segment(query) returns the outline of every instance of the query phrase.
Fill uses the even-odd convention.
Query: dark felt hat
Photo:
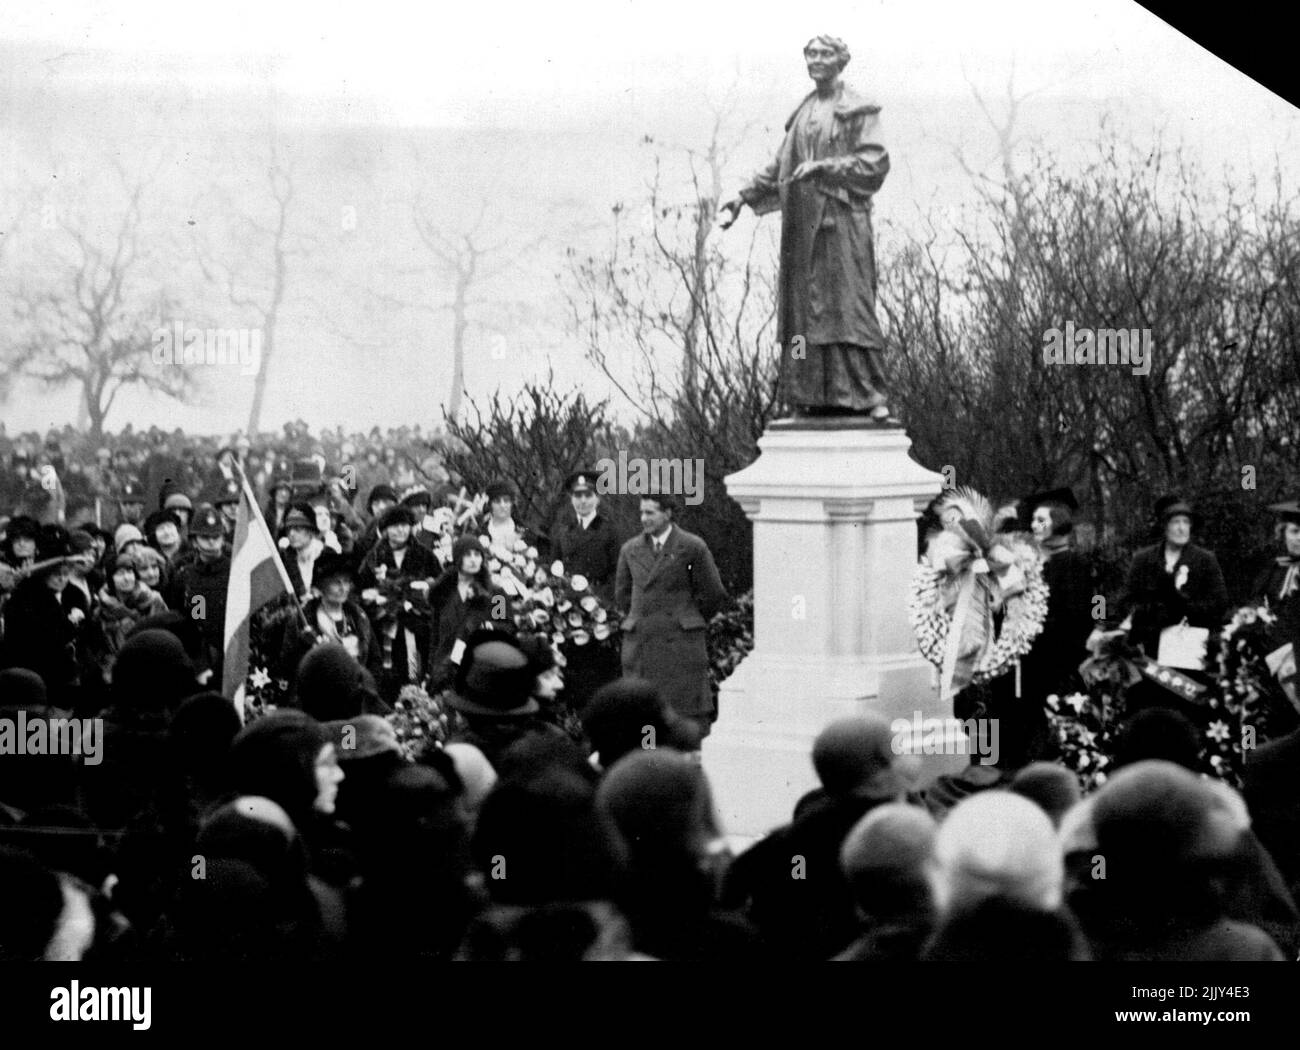
[[[500,498],[508,498],[514,501],[515,497],[514,487],[508,482],[503,480],[495,480],[485,488],[485,492],[490,502]]]
[[[425,486],[417,485],[406,490],[401,499],[401,505],[411,508],[421,505],[431,506],[433,498],[431,493]]]
[[[1181,497],[1176,495],[1166,495],[1157,500],[1154,509],[1154,516],[1162,525],[1166,523],[1174,516],[1183,515],[1189,517],[1194,525],[1199,522],[1200,517],[1191,505]]]
[[[293,528],[304,528],[314,532],[319,532],[314,513],[309,513],[309,508],[295,504],[286,515],[282,523],[282,528],[285,532]]]
[[[475,631],[467,640],[462,662],[456,676],[455,689],[449,694],[448,701],[452,707],[466,714],[497,717],[520,716],[535,713],[540,707],[531,694],[537,672],[534,664],[515,640],[505,633],[489,630]]]
[[[404,504],[397,504],[387,509],[378,522],[379,530],[385,530],[394,524],[405,524],[412,527],[415,523],[415,516],[410,507]]]
[[[330,579],[342,577],[355,583],[356,577],[355,569],[351,559],[335,552],[327,548],[319,555],[314,564],[313,575],[313,583],[322,584]]]
[[[376,500],[384,499],[394,503],[398,503],[398,499],[395,489],[390,485],[381,483],[374,486],[370,491],[367,500],[367,508],[372,507]]]
[[[20,538],[39,539],[41,534],[41,526],[37,520],[27,515],[17,515],[9,521],[6,528],[6,537],[11,540]]]

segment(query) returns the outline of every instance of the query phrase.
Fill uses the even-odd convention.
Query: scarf
[[[1282,556],[1276,559],[1276,563],[1280,566],[1285,566],[1287,569],[1277,596],[1279,601],[1283,601],[1291,595],[1300,591],[1300,557]]]
[[[1065,535],[1054,535],[1049,537],[1039,545],[1045,559],[1049,559],[1054,556],[1070,548],[1069,537]]]

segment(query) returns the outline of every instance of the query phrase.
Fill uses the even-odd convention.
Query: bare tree
[[[105,421],[123,388],[136,385],[180,400],[193,390],[194,380],[188,369],[156,364],[153,358],[153,332],[174,301],[147,273],[142,245],[142,204],[149,177],[130,178],[119,164],[114,164],[126,196],[120,212],[112,221],[91,223],[59,212],[55,224],[62,235],[62,243],[50,243],[55,252],[49,269],[62,275],[46,282],[26,278],[19,282],[13,305],[15,334],[5,353],[5,366],[10,373],[35,379],[50,388],[78,385],[94,441],[101,439]]]
[[[296,194],[293,167],[282,145],[273,134],[269,142],[266,175],[268,193],[263,207],[236,206],[229,191],[213,189],[216,206],[200,210],[228,216],[224,242],[218,243],[209,233],[193,228],[194,256],[205,278],[223,289],[231,304],[255,318],[263,336],[260,365],[254,378],[254,389],[247,428],[250,437],[258,432],[278,329],[285,303],[290,259],[307,254],[302,236],[290,231],[290,216]]]

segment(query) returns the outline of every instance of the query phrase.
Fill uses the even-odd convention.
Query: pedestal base
[[[915,463],[907,454],[911,442],[899,428],[783,428],[763,435],[757,462],[727,479],[728,489],[754,521],[755,575],[755,649],[720,688],[719,719],[703,746],[703,759],[726,832],[741,839],[756,838],[789,819],[796,800],[818,784],[811,762],[812,740],[831,720],[874,712],[892,721],[943,716],[931,668],[917,652],[906,614],[909,584],[917,558],[916,511],[940,490],[942,478]],[[970,759],[962,754],[923,755],[923,778],[961,769]]]

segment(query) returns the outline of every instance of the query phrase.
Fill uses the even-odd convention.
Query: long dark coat
[[[196,607],[193,602],[194,597],[202,597],[204,617],[197,619],[204,644],[207,663],[215,672],[215,680],[219,681],[224,655],[224,636],[225,612],[231,566],[230,553],[223,553],[220,557],[208,562],[198,558],[185,564],[176,572],[166,590],[165,596],[169,607],[193,618]]]
[[[1095,590],[1088,559],[1078,551],[1067,549],[1054,554],[1043,564],[1043,575],[1049,589],[1048,609],[1042,632],[1035,641],[1032,650],[1021,662],[1022,696],[1036,703],[1052,693],[1075,688],[1074,677],[1078,667],[1088,656],[1086,642],[1094,626],[1092,614]]]
[[[1160,632],[1186,618],[1190,626],[1214,629],[1221,624],[1228,605],[1226,587],[1220,567],[1213,553],[1190,543],[1184,548],[1172,573],[1166,573],[1164,563],[1164,542],[1137,551],[1132,560],[1120,604],[1120,616],[1134,615],[1130,637],[1153,659],[1157,658]],[[1181,592],[1174,589],[1175,578],[1183,564],[1189,568],[1188,580]]]
[[[66,597],[53,593],[42,576],[26,578],[17,586],[5,609],[5,634],[1,650],[0,667],[25,667],[40,675],[46,686],[48,701],[51,706],[72,708],[73,691],[79,682],[80,663],[77,648],[82,629],[70,621],[69,614],[75,605],[72,596]]]
[[[1300,591],[1293,592],[1286,599],[1280,599],[1279,594],[1288,573],[1289,565],[1285,559],[1275,559],[1255,580],[1251,592],[1253,599],[1261,604],[1266,601],[1278,618],[1275,633],[1279,644],[1300,642]]]
[[[476,579],[472,596],[468,602],[462,600],[458,586],[459,572],[453,568],[447,570],[432,587],[429,594],[430,616],[428,654],[431,683],[434,689],[450,686],[457,667],[451,661],[451,656],[458,640],[464,640],[480,628],[490,624],[505,626],[510,622],[505,618],[493,620],[493,611],[506,611],[505,594],[491,584],[485,567]]]
[[[624,675],[643,677],[656,685],[664,698],[681,714],[708,722],[715,710],[709,683],[706,623],[728,598],[712,556],[702,539],[674,525],[657,558],[650,538],[643,534],[626,542],[621,549],[616,574],[616,605],[626,613],[623,623],[622,662]]]
[[[612,521],[598,511],[587,529],[581,527],[575,514],[570,510],[559,518],[551,532],[552,556],[563,563],[565,574],[577,573],[586,577],[595,593],[606,601],[612,599],[620,549],[618,535]]]
[[[810,154],[800,130],[817,96],[815,91],[807,96],[785,124],[785,136],[775,158],[739,195],[759,215],[781,209],[782,217],[778,334],[782,349],[782,375],[790,374],[792,340],[799,335],[810,345],[845,343],[863,347],[884,347],[884,338],[875,315],[876,271],[871,217],[872,195],[880,189],[891,165],[880,137],[878,104],[840,83],[834,104],[834,125],[828,140]],[[832,170],[799,183],[789,181],[800,161],[831,160]]]

